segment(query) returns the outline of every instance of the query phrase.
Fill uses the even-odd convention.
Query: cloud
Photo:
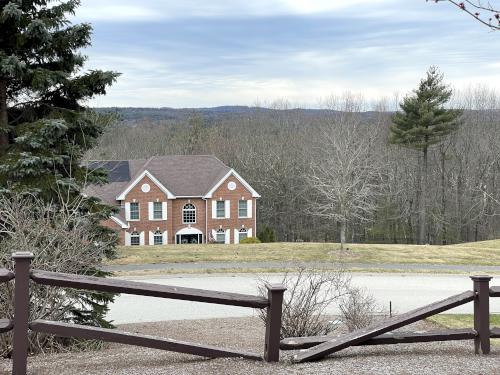
[[[77,13],[77,20],[118,22],[141,21],[148,20],[152,21],[193,18],[221,18],[234,17],[238,18],[313,15],[324,15],[329,13],[344,12],[344,16],[353,16],[363,17],[370,16],[373,11],[393,4],[397,4],[397,0],[356,0],[342,1],[320,0],[254,0],[250,1],[244,0],[214,0],[210,1],[188,0],[145,0],[138,5],[137,1],[133,0],[84,0],[82,6]]]
[[[413,89],[430,65],[440,66],[449,82],[458,86],[475,81],[498,85],[500,81],[499,52],[490,46],[495,46],[499,38],[452,8],[424,2],[403,2],[392,0],[319,1],[312,3],[300,0],[243,2],[236,0],[224,8],[221,1],[203,2],[187,0],[183,2],[144,0],[140,3],[124,0],[120,3],[123,8],[115,10],[113,21],[105,18],[113,14],[110,9],[95,23],[93,46],[87,50],[89,68],[101,68],[121,71],[123,75],[107,96],[94,101],[95,105],[140,106],[205,106],[231,104],[252,104],[255,100],[270,101],[277,98],[287,98],[295,102],[316,105],[318,98],[348,90],[363,92],[367,97],[390,96],[395,92],[405,93]],[[82,7],[89,13],[96,7],[103,7],[102,2],[87,0]],[[104,3],[106,8],[115,2],[111,0]]]

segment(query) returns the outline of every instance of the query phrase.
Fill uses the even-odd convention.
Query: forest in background
[[[354,243],[416,243],[419,223],[419,204],[422,199],[427,209],[426,244],[442,244],[486,240],[500,237],[500,126],[499,97],[495,90],[485,87],[472,87],[461,92],[456,92],[450,105],[463,111],[458,130],[445,137],[429,151],[428,185],[424,197],[419,187],[421,152],[389,143],[392,109],[398,101],[381,100],[369,106],[360,96],[348,94],[323,100],[320,110],[295,109],[285,100],[261,107],[221,107],[210,109],[174,109],[104,108],[99,111],[116,113],[121,120],[108,128],[97,146],[86,154],[86,160],[123,160],[170,154],[213,154],[240,173],[262,196],[258,203],[258,229],[271,228],[279,241],[338,241],[340,234],[338,217],[319,217],[317,213],[319,200],[316,191],[323,178],[335,182],[328,185],[332,192],[331,202],[321,201],[321,205],[328,205],[331,210],[345,211],[347,241]]]

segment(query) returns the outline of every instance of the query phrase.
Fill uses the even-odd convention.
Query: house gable
[[[212,198],[213,198],[213,195],[221,185],[225,182],[232,176],[234,177],[244,186],[247,191],[251,194],[252,198],[258,198],[262,197],[233,169],[231,169],[222,179],[217,182],[214,186],[203,198],[207,199]]]
[[[168,199],[176,199],[175,195],[170,192],[162,183],[147,170],[145,170],[122,191],[116,198],[116,200],[121,201],[125,200],[127,194],[139,183],[146,177],[147,177],[164,193],[165,193]]]
[[[118,217],[114,216],[110,216],[110,220],[111,220],[118,225],[123,229],[128,229],[130,226],[125,222]]]

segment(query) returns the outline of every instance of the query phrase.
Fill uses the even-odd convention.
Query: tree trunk
[[[0,79],[0,149],[4,146],[8,145],[9,141],[8,134],[8,123],[7,100],[7,83],[5,79]]]
[[[441,225],[442,229],[441,234],[441,241],[443,245],[447,245],[447,233],[446,210],[446,189],[445,166],[445,162],[446,154],[443,150],[441,153],[441,218],[442,222]]]
[[[419,244],[424,244],[427,242],[426,238],[427,216],[427,206],[426,202],[427,198],[427,183],[428,178],[427,174],[428,154],[428,150],[426,146],[423,150],[423,170],[420,177],[420,190],[421,194],[419,202]]]
[[[340,241],[341,245],[340,249],[343,250],[346,242],[346,223],[343,219],[340,223]]]

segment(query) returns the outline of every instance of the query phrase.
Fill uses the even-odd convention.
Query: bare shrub
[[[350,332],[359,329],[367,327],[374,322],[376,316],[377,306],[374,298],[363,289],[355,287],[349,289],[349,293],[341,297],[339,307],[342,321]]]
[[[8,196],[0,195],[0,267],[13,269],[11,254],[16,251],[28,251],[34,253],[33,268],[49,271],[78,274],[97,275],[101,274],[99,267],[111,244],[113,238],[103,236],[96,230],[95,221],[81,211],[82,205],[86,203],[84,197],[74,199],[70,205],[60,201],[56,204],[49,204],[34,196],[26,194],[22,195],[13,194]],[[87,325],[106,326],[106,321],[96,317],[93,313],[97,308],[102,315],[107,311],[106,302],[112,299],[112,295],[91,294],[77,290],[42,286],[32,283],[30,287],[30,320],[41,319],[71,322],[79,322],[84,319]],[[31,353],[38,353],[66,348],[76,341],[40,334],[31,332],[29,337]],[[0,317],[12,319],[13,315],[12,303],[13,297],[13,283],[1,283],[0,288]],[[12,348],[12,334],[2,334],[0,338],[0,356],[10,356]]]
[[[329,321],[325,313],[326,309],[341,298],[349,293],[351,276],[341,268],[334,270],[308,270],[300,267],[297,272],[285,274],[280,282],[288,289],[284,295],[281,337],[292,337],[326,335],[336,329],[336,325]],[[267,296],[266,281],[260,278],[258,286],[259,292],[262,296]],[[261,310],[258,315],[262,320],[266,320],[267,310]]]

